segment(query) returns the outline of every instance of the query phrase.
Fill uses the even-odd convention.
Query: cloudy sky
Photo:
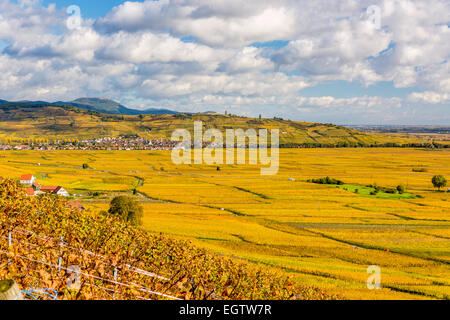
[[[81,97],[107,97],[136,109],[161,107],[182,111],[218,111],[253,116],[280,117],[299,120],[348,124],[433,124],[450,125],[450,0],[167,0],[153,1],[87,0],[0,0],[0,100],[25,100],[66,101]]]

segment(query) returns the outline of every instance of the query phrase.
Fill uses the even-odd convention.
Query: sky
[[[450,125],[450,0],[438,0],[192,0],[127,1],[114,0],[0,0],[0,99],[13,101],[24,100],[68,101],[81,97],[106,97],[134,109],[161,108],[190,112],[216,111],[249,116],[280,117],[293,120],[355,125],[367,124],[378,125]]]

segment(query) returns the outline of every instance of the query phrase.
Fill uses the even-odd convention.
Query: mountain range
[[[108,114],[136,115],[143,114],[177,114],[178,112],[166,109],[157,109],[153,108],[142,110],[132,109],[112,100],[104,98],[80,98],[75,100],[67,102],[61,101],[54,102],[38,101],[25,101],[11,102],[4,100],[0,100],[0,104],[10,104],[15,103],[28,104],[38,104],[59,105],[73,106],[82,109],[99,112],[99,113]]]

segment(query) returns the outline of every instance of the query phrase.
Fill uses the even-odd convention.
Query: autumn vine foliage
[[[301,287],[281,273],[268,269],[218,256],[193,246],[189,242],[170,239],[161,235],[151,235],[134,227],[117,217],[80,211],[67,205],[66,201],[55,196],[27,197],[24,191],[13,181],[4,180],[0,182],[0,279],[15,279],[22,289],[35,288],[47,288],[57,290],[59,299],[266,299],[325,299],[331,297],[315,288]],[[79,287],[73,288],[74,282]]]

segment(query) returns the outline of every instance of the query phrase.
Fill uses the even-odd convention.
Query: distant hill
[[[109,114],[137,115],[142,114],[176,114],[177,112],[171,110],[163,109],[156,109],[152,108],[143,110],[130,109],[112,100],[104,98],[80,98],[73,101],[65,102],[61,101],[50,103],[52,102],[40,101],[29,101],[9,102],[5,100],[0,100],[0,104],[14,103],[21,104],[30,104],[34,105],[38,104],[59,105],[64,105],[77,107],[83,109],[100,112],[100,113]]]
[[[154,108],[143,110],[130,109],[112,100],[107,99],[103,98],[80,98],[70,102],[56,102],[55,104],[71,105],[77,107],[102,113],[109,114],[139,115],[140,114],[176,114],[177,112],[165,109],[154,109]]]
[[[128,114],[129,110],[132,110],[112,100],[101,98],[80,98],[73,101],[68,102],[64,102],[60,101],[53,104],[60,105],[70,105],[84,109],[95,111],[102,113],[109,114]]]
[[[205,129],[216,128],[223,132],[227,129],[280,129],[280,145],[291,146],[303,145],[308,146],[366,146],[390,143],[404,144],[409,143],[423,142],[420,137],[377,133],[365,133],[345,127],[331,124],[325,124],[284,120],[278,118],[270,119],[257,119],[231,115],[209,114],[190,114],[186,113],[151,115],[140,115],[106,114],[72,105],[59,105],[44,103],[35,103],[24,102],[20,103],[0,103],[0,138],[14,138],[27,139],[31,138],[60,139],[86,139],[102,137],[110,137],[122,135],[135,136],[151,139],[170,139],[173,131],[177,129],[189,129],[192,134],[195,121],[203,121]],[[121,109],[116,104],[116,109],[110,109],[110,113]],[[82,103],[93,102],[81,100]]]

